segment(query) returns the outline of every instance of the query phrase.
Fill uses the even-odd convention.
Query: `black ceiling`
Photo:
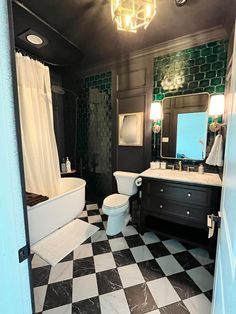
[[[233,9],[235,4],[235,0],[188,0],[186,5],[180,8],[176,7],[174,0],[158,0],[158,12],[154,19],[146,31],[142,30],[135,34],[117,31],[115,26],[112,22],[111,17],[109,0],[22,0],[19,2],[29,9],[64,36],[70,41],[68,41],[39,20],[18,4],[13,4],[15,36],[30,28],[42,35],[48,39],[48,46],[39,49],[28,46],[17,38],[16,45],[53,63],[58,63],[63,64],[77,62],[88,64],[121,57],[130,53],[129,52],[141,49],[172,39],[209,28],[221,25],[226,27],[231,19]]]

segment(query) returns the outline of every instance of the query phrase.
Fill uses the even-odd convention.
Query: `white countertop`
[[[222,182],[218,174],[212,173],[197,174],[199,173],[197,172],[192,172],[173,170],[168,169],[164,170],[158,169],[153,170],[149,168],[141,173],[140,176],[145,177],[160,179],[175,181],[179,181],[183,182],[215,186],[222,186]]]

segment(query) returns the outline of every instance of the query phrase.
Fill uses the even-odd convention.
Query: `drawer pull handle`
[[[186,213],[188,214],[186,215],[190,215],[190,211],[188,209]]]
[[[164,189],[162,188],[161,187],[160,192],[164,192]]]
[[[190,197],[191,197],[192,194],[190,192],[187,194],[189,198]]]
[[[161,203],[160,208],[163,208],[163,205]]]

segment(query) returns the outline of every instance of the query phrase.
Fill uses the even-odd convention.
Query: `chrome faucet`
[[[182,161],[180,159],[179,163],[178,161],[179,169],[177,170],[182,171]]]

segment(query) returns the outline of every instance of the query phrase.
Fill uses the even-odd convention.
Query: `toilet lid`
[[[129,196],[121,194],[114,194],[110,195],[104,199],[103,206],[113,208],[121,207],[127,204],[129,199]]]

